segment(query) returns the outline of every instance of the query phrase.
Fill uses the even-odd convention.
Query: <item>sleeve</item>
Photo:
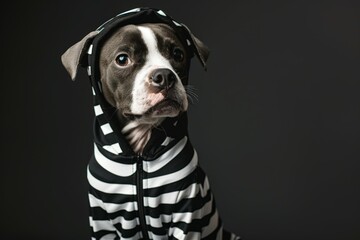
[[[179,193],[175,210],[172,216],[172,222],[169,231],[169,239],[174,240],[198,240],[202,239],[207,240],[222,240],[222,224],[215,205],[215,201],[211,191],[207,177],[199,167],[196,175],[196,179],[183,191]]]

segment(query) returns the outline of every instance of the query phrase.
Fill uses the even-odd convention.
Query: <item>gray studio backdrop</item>
[[[6,240],[89,239],[87,199],[86,166],[92,151],[92,122],[93,116],[91,92],[85,70],[78,81],[72,82],[60,62],[60,56],[69,47],[107,19],[127,9],[140,6],[148,6],[160,8],[173,17],[189,26],[194,33],[210,47],[211,53],[206,73],[195,60],[191,70],[190,82],[196,89],[198,100],[191,107],[189,114],[191,140],[199,152],[201,164],[208,174],[224,224],[230,230],[238,233],[246,240],[339,240],[360,240],[360,175],[360,107],[360,32],[360,1],[116,1],[13,1],[1,7],[1,140],[1,157],[0,238]]]

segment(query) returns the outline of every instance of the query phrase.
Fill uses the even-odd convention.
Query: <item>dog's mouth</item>
[[[172,99],[164,99],[158,103],[147,110],[144,115],[156,117],[172,117],[176,116],[181,112],[182,108],[181,104],[178,102]]]
[[[157,104],[151,107],[142,114],[136,114],[130,113],[128,112],[123,114],[128,118],[133,119],[139,119],[144,117],[148,118],[165,117],[174,117],[178,115],[181,111],[184,111],[183,107],[178,101],[171,99],[167,98],[157,103]]]

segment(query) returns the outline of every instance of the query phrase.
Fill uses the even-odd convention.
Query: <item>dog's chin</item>
[[[148,109],[143,115],[144,117],[151,118],[174,117],[178,116],[180,112],[184,111],[183,108],[180,103],[177,102],[173,100],[166,99],[156,104]]]
[[[176,101],[175,100],[165,99],[154,105],[149,108],[142,113],[125,113],[124,115],[129,119],[136,119],[139,121],[150,122],[157,121],[157,119],[159,119],[169,117],[175,117],[179,115],[182,112],[186,111],[186,110],[183,105]]]
[[[166,99],[158,103],[145,112],[145,114],[143,115],[154,118],[167,117],[175,117],[179,115],[181,113],[180,112],[184,111],[182,105],[177,102],[173,100]]]

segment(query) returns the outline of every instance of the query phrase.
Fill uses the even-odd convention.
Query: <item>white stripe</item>
[[[223,227],[221,226],[217,234],[216,239],[217,240],[223,240]]]
[[[112,184],[103,182],[97,179],[91,174],[89,168],[88,171],[87,177],[89,182],[91,186],[100,191],[106,193],[115,194],[132,195],[136,195],[136,187],[135,185],[125,184]]]
[[[115,175],[123,177],[127,177],[133,175],[136,171],[136,164],[124,164],[120,163],[110,160],[103,155],[99,150],[96,144],[94,144],[94,155],[96,160],[99,164],[102,167],[109,172],[110,172]]]
[[[93,229],[94,232],[97,232],[102,230],[111,231],[116,231],[116,229],[113,225],[109,220],[93,220],[93,219],[90,215],[89,219],[90,225]]]
[[[172,219],[172,215],[161,214],[159,217],[160,218],[154,218],[150,216],[147,215],[146,217],[146,221],[148,224],[149,222],[151,226],[155,228],[161,228],[163,227],[163,223],[170,223]]]
[[[158,13],[158,14],[163,16],[167,16],[166,15],[162,10],[160,10],[156,12]]]
[[[184,178],[190,174],[196,168],[198,161],[197,155],[195,151],[194,150],[194,155],[191,161],[187,166],[180,170],[176,172],[170,174],[164,175],[157,177],[145,179],[143,179],[143,185],[144,189],[154,188],[157,187],[172,183],[180,180]]]
[[[92,91],[93,95],[96,95],[94,88],[92,86]]]
[[[217,209],[216,212],[214,214],[211,218],[209,222],[209,225],[203,228],[203,229],[202,233],[201,238],[204,238],[211,234],[218,226],[219,223],[218,222],[219,218]]]
[[[100,105],[95,105],[97,106],[94,106],[95,115],[98,116],[102,114],[103,114],[103,113],[102,109]]]
[[[231,237],[231,239],[234,240],[240,240],[240,238],[234,234],[232,232]]]
[[[87,53],[90,55],[92,54],[93,50],[93,44],[91,44],[88,49]]]
[[[158,207],[161,204],[176,204],[177,202],[179,191],[175,191],[173,192],[165,193],[160,195],[156,197],[144,197],[144,206],[154,208]],[[189,190],[189,189],[194,191],[194,195],[196,190],[192,190],[195,189],[192,185],[191,186],[184,190],[180,191],[181,192],[188,192]],[[192,184],[194,185],[195,184],[196,186],[196,183]]]
[[[167,137],[166,138],[162,144],[161,145],[163,146],[167,146],[170,142],[174,140],[174,138],[168,137]]]
[[[120,223],[123,229],[124,229],[128,230],[133,229],[138,225],[140,225],[139,220],[137,217],[134,219],[130,220],[126,220],[123,216],[120,216],[116,218],[112,220],[112,221],[114,225],[118,223]]]
[[[121,13],[116,16],[118,16],[133,12],[139,12],[140,10],[140,8],[135,8],[130,10],[129,10]]]
[[[141,232],[137,232],[133,237],[127,238],[122,237],[119,239],[124,240],[128,240],[141,239],[142,237],[142,236]]]
[[[97,198],[93,195],[89,193],[88,195],[89,201],[90,208],[91,207],[99,207],[106,211],[106,209],[102,201],[103,200],[101,200]]]
[[[208,181],[208,179],[206,176],[204,183],[203,182],[204,187],[200,184],[194,183],[191,185],[186,189],[177,193],[179,193],[177,198],[180,200],[186,198],[194,198],[198,194],[199,190],[201,194],[201,197],[205,197],[207,193],[210,188],[210,185]]]
[[[102,148],[116,155],[120,154],[121,152],[122,154],[122,150],[119,144],[120,143],[116,143],[111,145],[106,145],[102,146]]]
[[[116,237],[116,234],[111,233],[109,234],[108,234],[100,238],[102,239],[99,240],[112,240],[116,239],[117,235]]]
[[[160,169],[167,164],[181,152],[184,148],[187,142],[187,138],[186,136],[181,140],[174,146],[166,152],[159,157],[158,159],[151,161],[144,162],[144,171],[148,172],[149,173],[154,172]]]
[[[183,230],[176,227],[171,227],[169,230],[169,236],[174,236],[176,239],[183,240],[187,239],[192,240],[196,240],[201,239],[201,233],[199,232],[188,232],[186,235]]]
[[[173,20],[173,23],[178,26],[183,26],[177,22]]]
[[[148,232],[149,236],[151,236],[151,239],[154,240],[167,240],[170,238],[166,235],[156,235],[153,233],[149,231]]]
[[[99,207],[106,211],[108,213],[113,213],[122,210],[129,212],[138,211],[137,202],[127,202],[122,204],[110,203],[103,202],[103,201],[97,198],[91,194],[89,194],[89,199],[90,207]]]
[[[99,91],[102,92],[102,87],[101,82],[97,82],[98,84]]]
[[[176,85],[173,86],[185,97],[185,92],[183,88],[180,83],[180,80],[175,72],[173,67],[168,59],[163,56],[159,51],[157,43],[157,39],[154,33],[150,28],[142,26],[137,26],[138,30],[141,32],[141,36],[147,48],[147,53],[146,60],[141,69],[138,71],[133,83],[133,88],[131,94],[133,100],[130,109],[133,114],[142,114],[146,108],[149,103],[149,99],[144,97],[144,92],[147,92],[146,82],[144,80],[148,74],[148,71],[157,68],[166,68],[174,72],[174,74],[177,76]]]
[[[91,66],[88,66],[87,68],[87,72],[90,77],[91,75]]]
[[[103,132],[104,135],[106,135],[113,132],[113,131],[109,123],[102,125],[101,128]]]
[[[102,240],[112,240],[117,239],[118,236],[120,236],[120,239],[123,240],[128,240],[141,239],[141,237],[140,232],[137,232],[133,237],[127,238],[122,237],[121,233],[119,231],[115,231],[117,232],[117,235],[112,233],[106,235],[99,239]],[[97,240],[94,238],[92,238],[92,240]]]

